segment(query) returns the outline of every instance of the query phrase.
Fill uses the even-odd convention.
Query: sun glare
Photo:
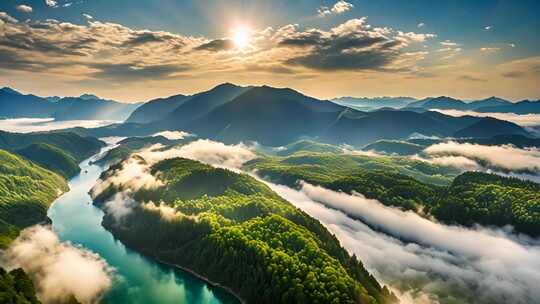
[[[243,49],[247,47],[249,45],[250,41],[250,37],[251,33],[249,28],[245,26],[239,26],[241,27],[237,27],[232,31],[233,33],[233,39],[235,46],[239,49]]]

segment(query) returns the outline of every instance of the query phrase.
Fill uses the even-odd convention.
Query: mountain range
[[[535,114],[540,113],[540,101],[530,101],[526,100],[514,103],[494,96],[485,99],[472,101],[468,102],[450,97],[443,96],[431,97],[419,100],[408,97],[388,97],[364,98],[344,97],[331,100],[338,104],[359,110],[370,111],[386,108],[401,109],[408,109],[418,111],[418,109],[429,110],[435,109],[450,110],[471,111],[487,113],[491,112],[502,113],[531,114]]]
[[[300,139],[312,138],[327,143],[338,144],[365,145],[381,139],[404,139],[415,133],[439,137],[487,137],[512,134],[533,137],[527,130],[513,123],[497,119],[468,116],[455,117],[427,110],[413,111],[417,108],[406,108],[399,110],[387,108],[371,111],[359,111],[330,101],[313,98],[288,88],[275,88],[267,86],[242,87],[227,83],[218,86],[208,91],[190,96],[177,95],[169,98],[150,102],[137,109],[125,123],[93,129],[76,128],[71,130],[83,135],[101,136],[132,136],[151,135],[164,130],[180,130],[189,132],[204,138],[209,138],[229,143],[244,141],[255,141],[263,145],[274,146],[284,145]]]
[[[0,117],[7,118],[55,118],[55,120],[113,120],[124,121],[140,104],[131,104],[102,99],[94,95],[84,94],[79,97],[39,97],[31,94],[25,95],[11,88],[2,88],[0,91]]]

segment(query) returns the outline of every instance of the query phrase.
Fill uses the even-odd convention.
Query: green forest
[[[376,199],[384,204],[431,215],[444,223],[468,225],[478,224],[498,226],[513,225],[517,231],[537,237],[540,232],[540,185],[536,183],[497,175],[477,172],[468,172],[458,175],[458,170],[399,157],[368,157],[343,154],[304,152],[300,151],[287,157],[262,156],[245,164],[245,170],[256,170],[258,175],[271,181],[293,187],[297,187],[300,180],[337,191],[358,192],[369,198]]]
[[[396,301],[395,296],[377,282],[354,256],[350,256],[334,237],[320,223],[281,198],[262,183],[247,175],[213,167],[191,160],[177,158],[160,162],[152,166],[152,173],[165,181],[165,185],[156,189],[138,191],[133,195],[138,203],[127,216],[117,219],[105,209],[104,226],[125,244],[163,261],[189,268],[213,281],[228,287],[249,303],[391,303]],[[114,185],[96,198],[96,203],[102,202],[121,189]],[[123,166],[119,163],[103,174],[101,178],[106,178]],[[155,203],[160,201],[172,208],[167,211],[160,211]]]
[[[5,248],[13,239],[17,237],[20,230],[38,223],[47,221],[47,210],[50,205],[59,195],[68,190],[68,185],[64,178],[59,175],[41,167],[16,155],[0,149],[0,248]]]
[[[18,268],[8,272],[4,269],[0,267],[0,303],[7,304],[39,304],[41,303],[37,298],[35,289],[30,278],[22,269]]]

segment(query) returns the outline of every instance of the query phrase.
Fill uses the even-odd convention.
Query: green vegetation
[[[191,160],[177,158],[162,161],[152,166],[151,173],[163,181],[164,185],[156,189],[137,191],[133,197],[138,202],[128,214],[117,220],[107,207],[103,225],[127,245],[163,261],[191,269],[213,281],[228,287],[249,303],[388,303],[398,301],[386,287],[381,287],[356,258],[349,255],[334,236],[327,231],[320,223],[281,198],[268,187],[250,176],[216,168]],[[96,198],[96,202],[102,202],[121,189],[113,185],[100,196]],[[123,165],[116,164],[103,174],[101,178],[107,178]],[[153,202],[161,202],[169,207],[160,206],[161,211]]]
[[[18,234],[20,230],[29,226],[48,220],[46,213],[49,206],[61,193],[68,190],[68,186],[65,180],[59,175],[43,168],[18,156],[5,151],[0,150],[0,248],[5,248]]]
[[[29,276],[20,268],[8,272],[0,267],[0,303],[9,304],[37,304],[42,303],[37,298],[35,289]]]
[[[509,224],[513,225],[517,231],[536,236],[540,235],[540,184],[521,180],[514,178],[507,178],[496,175],[476,172],[469,172],[457,177],[438,202],[430,211],[439,219],[448,222],[455,222],[460,224],[469,225],[476,224],[502,226]]]
[[[80,169],[75,158],[56,147],[43,143],[36,144],[33,144],[16,152],[18,154],[38,164],[43,167],[60,174],[66,178],[72,177],[79,173]]]
[[[467,172],[456,177],[450,185],[436,185],[424,177],[420,179],[423,175],[445,174],[449,179],[452,173],[444,167],[440,167],[419,161],[406,160],[402,158],[374,157],[367,158],[358,156],[309,153],[297,153],[289,157],[261,157],[245,164],[247,170],[257,170],[257,174],[271,181],[297,188],[299,180],[338,191],[344,191],[348,193],[357,192],[379,201],[384,204],[431,215],[446,223],[468,225],[478,224],[499,226],[512,225],[518,231],[534,236],[540,235],[540,185],[536,183],[489,174],[474,172]],[[399,168],[405,164],[405,169]]]
[[[296,142],[295,142],[285,146],[285,149],[276,153],[276,155],[281,156],[288,156],[300,151],[318,152],[322,153],[326,152],[331,153],[339,153],[343,152],[343,149],[337,146],[317,142],[309,140],[301,140]]]
[[[419,145],[404,141],[388,140],[380,140],[365,146],[362,149],[366,151],[373,151],[391,154],[404,155],[413,155],[421,152],[426,146]]]
[[[33,144],[44,143],[58,148],[71,156],[78,162],[79,162],[97,153],[106,144],[93,137],[83,137],[73,133],[64,132],[50,133],[33,133],[25,134],[0,131],[0,149],[11,151],[19,150],[27,147]]]

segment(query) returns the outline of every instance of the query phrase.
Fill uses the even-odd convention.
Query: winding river
[[[103,212],[92,204],[88,192],[94,184],[103,170],[100,166],[92,165],[90,159],[81,163],[82,173],[69,181],[70,191],[57,199],[47,214],[52,220],[54,230],[62,240],[81,245],[98,254],[108,262],[116,271],[115,283],[112,288],[103,298],[102,303],[183,303],[198,304],[239,303],[237,299],[225,291],[214,287],[186,272],[160,264],[141,255],[125,247],[101,226]]]

